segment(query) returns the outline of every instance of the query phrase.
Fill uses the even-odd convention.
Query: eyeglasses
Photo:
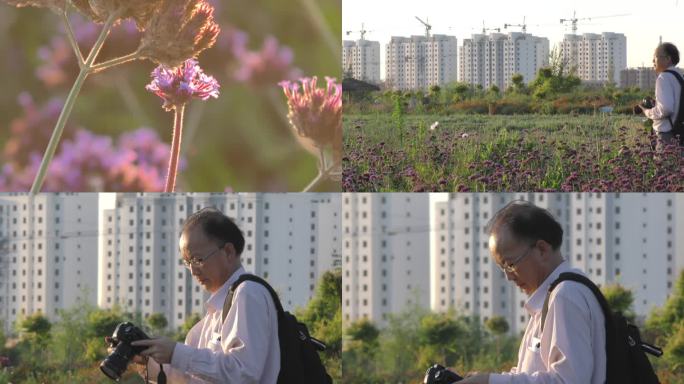
[[[224,245],[216,249],[203,257],[191,257],[188,259],[182,258],[182,262],[185,266],[186,268],[195,267],[202,267],[203,265],[206,261],[208,259],[217,252],[224,248],[225,246],[225,242]]]
[[[502,265],[498,265],[502,272],[512,274],[517,272],[517,267],[515,266],[531,253],[530,252],[535,248],[536,244],[534,244],[530,246],[530,247],[526,252],[512,261],[508,263],[504,262],[504,264]]]

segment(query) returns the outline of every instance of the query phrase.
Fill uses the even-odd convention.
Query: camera
[[[423,383],[426,384],[448,384],[463,380],[463,378],[457,374],[438,364],[434,364],[434,365],[428,368],[425,375]]]
[[[116,348],[100,365],[101,371],[107,376],[113,380],[119,380],[121,376],[126,370],[128,365],[134,356],[148,348],[145,346],[133,346],[130,344],[134,341],[148,339],[150,338],[139,328],[129,322],[119,323],[114,331],[111,340],[110,347]]]
[[[655,107],[655,100],[649,96],[648,96],[641,101],[641,106],[642,104],[644,108],[649,109]],[[640,114],[643,112],[643,108],[639,105],[635,105],[637,106],[634,106],[634,113],[636,114]]]

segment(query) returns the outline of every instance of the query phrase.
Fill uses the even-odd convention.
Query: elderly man
[[[149,377],[156,378],[159,364],[163,364],[169,383],[243,383],[276,384],[280,369],[280,355],[277,311],[272,297],[263,285],[250,281],[240,284],[234,292],[233,301],[224,321],[222,317],[222,309],[230,287],[245,272],[239,259],[245,243],[243,234],[234,222],[216,209],[203,209],[190,216],[184,224],[179,243],[183,261],[194,277],[211,295],[206,304],[207,311],[202,320],[190,330],[183,344],[164,338],[135,341],[133,345],[150,347],[140,354],[151,359],[147,365]],[[144,362],[136,356],[136,362]]]
[[[571,269],[560,253],[563,231],[560,225],[548,212],[529,203],[517,201],[506,206],[493,217],[488,226],[490,251],[495,261],[508,279],[530,296],[524,307],[531,317],[526,329],[519,349],[518,364],[509,372],[498,374],[473,374],[459,383],[499,384],[504,383],[569,383],[604,384],[607,372],[606,343],[604,316],[599,303],[590,289],[574,281],[564,281],[556,286],[549,298],[545,321],[541,322],[544,303],[550,286],[564,271],[582,274],[579,270]]]
[[[653,129],[657,134],[657,151],[660,152],[666,144],[676,144],[673,132],[673,124],[678,118],[681,94],[681,87],[676,75],[668,71],[680,72],[675,68],[679,61],[679,53],[677,47],[670,43],[662,43],[655,49],[653,60],[653,66],[658,76],[656,80],[655,92],[656,98],[654,107],[648,108],[642,104],[639,105],[646,117],[653,120]]]

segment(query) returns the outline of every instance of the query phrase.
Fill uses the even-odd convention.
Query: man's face
[[[535,267],[534,259],[538,256],[539,250],[536,245],[521,241],[515,238],[511,232],[504,226],[500,226],[495,230],[491,232],[489,239],[489,248],[494,261],[504,272],[508,280],[513,282],[528,295],[532,294],[544,280],[540,279],[539,272]]]
[[[229,242],[222,247],[207,237],[200,226],[198,225],[182,233],[179,243],[181,255],[185,262],[189,262],[189,268],[192,274],[203,287],[211,293],[216,292],[225,282],[233,271],[236,263],[237,257],[233,245]]]
[[[656,72],[656,73],[660,73],[664,71],[672,65],[671,58],[663,52],[663,50],[657,48],[654,53],[653,62],[653,66]]]

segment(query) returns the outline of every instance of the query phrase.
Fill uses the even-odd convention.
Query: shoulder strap
[[[551,294],[557,285],[564,281],[573,281],[584,285],[592,291],[602,309],[604,316],[606,327],[608,327],[609,319],[612,318],[611,312],[607,302],[600,290],[590,279],[583,275],[572,272],[565,272],[560,274],[558,278],[553,282],[551,283],[544,302],[542,311],[541,330],[543,333],[544,324],[548,310],[548,306]]]
[[[224,322],[231,307],[233,299],[234,293],[238,286],[245,281],[252,281],[260,284],[266,288],[269,292],[275,305],[278,315],[278,319],[280,319],[284,313],[282,305],[275,290],[263,279],[255,275],[249,274],[244,274],[239,277],[237,281],[231,285],[231,286],[224,302],[222,313],[222,322]]]
[[[673,134],[676,128],[675,124],[680,124],[684,119],[684,79],[678,71],[672,70],[665,70],[664,72],[670,73],[675,77],[678,82],[680,86],[680,100],[679,107],[677,115],[677,119],[673,122],[669,115],[668,119],[671,125],[672,130]]]

